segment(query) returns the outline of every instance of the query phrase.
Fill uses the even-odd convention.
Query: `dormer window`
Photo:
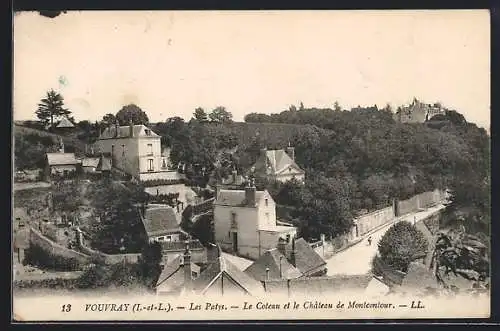
[[[151,130],[147,129],[145,129],[145,133],[147,136],[151,136]]]

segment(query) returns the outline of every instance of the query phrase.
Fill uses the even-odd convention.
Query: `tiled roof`
[[[295,161],[291,159],[289,155],[283,150],[267,150],[265,154],[260,156],[254,166],[256,172],[259,173],[271,174],[275,174],[289,167],[292,167],[303,171],[296,163]]]
[[[296,249],[295,264],[296,268],[302,273],[304,274],[316,268],[326,265],[326,263],[319,254],[318,255],[303,238],[295,239],[295,251]],[[287,248],[288,258],[289,258],[292,251],[292,244],[290,243]]]
[[[156,285],[156,289],[162,291],[169,292],[180,291],[183,286],[185,282],[184,268],[183,259],[183,255],[178,255],[176,258],[166,265],[161,274]],[[199,266],[191,262],[191,267],[192,271],[199,272]]]
[[[75,154],[73,153],[47,153],[47,160],[49,165],[75,165],[79,163],[77,159],[76,161]]]
[[[146,209],[144,217],[142,219],[144,226],[148,236],[155,236],[180,231],[180,227],[177,222],[177,218],[175,212],[173,208],[169,206],[155,206]]]
[[[56,126],[58,128],[72,128],[76,126],[68,120],[68,118],[64,117]]]
[[[100,139],[128,138],[130,135],[130,126],[118,126],[118,134],[115,138],[116,126],[112,125],[106,128],[101,134],[99,138]],[[144,125],[133,125],[133,131],[134,137],[138,137],[143,130],[150,130],[150,136],[155,137],[160,137],[156,133]],[[140,136],[145,136],[144,134]]]
[[[214,204],[218,205],[231,206],[246,206],[246,201],[245,190],[223,190],[221,189],[214,203]],[[265,191],[256,191],[255,199],[257,203],[264,195]]]
[[[220,278],[229,278],[235,284],[239,286],[242,290],[248,294],[253,295],[259,294],[263,291],[262,284],[251,277],[239,269],[221,254],[219,249],[219,257],[212,261],[209,265],[201,274],[198,278],[193,281],[193,289],[196,293],[203,294]]]
[[[100,159],[101,158],[95,157],[97,158],[83,158],[81,162],[83,167],[97,167],[99,163]]]
[[[251,276],[255,279],[259,281],[266,280],[267,275],[266,268],[269,268],[269,279],[291,279],[298,278],[302,276],[302,274],[299,270],[289,263],[285,256],[284,256],[276,249],[266,251],[262,256],[247,268],[244,272]],[[280,262],[281,264],[281,275],[280,272]]]
[[[264,282],[264,287],[266,292],[279,294],[288,292],[294,295],[305,295],[310,296],[311,294],[318,295],[322,295],[333,292],[338,293],[344,291],[348,293],[359,292],[364,292],[368,285],[372,277],[371,275],[335,275],[337,276],[301,278],[288,280],[272,280]]]

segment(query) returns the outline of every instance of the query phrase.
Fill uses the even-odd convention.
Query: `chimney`
[[[134,137],[134,126],[132,121],[130,118],[129,123],[129,137]]]
[[[269,280],[270,278],[269,273],[270,275],[270,270],[267,266],[265,270],[266,272],[266,280]]]
[[[294,147],[292,147],[289,142],[288,148],[287,146],[286,152],[292,160],[296,160],[295,159]]]
[[[185,287],[188,289],[192,288],[191,287],[192,280],[191,259],[191,255],[189,245],[189,240],[186,240],[186,247],[183,258],[183,267],[184,273]]]
[[[247,206],[252,207],[254,207],[256,203],[256,188],[253,181],[250,181],[246,187],[245,188],[245,197],[247,205]]]
[[[296,266],[296,253],[295,239],[296,241],[295,235],[292,239],[292,251],[290,257],[290,263],[294,266]]]
[[[236,184],[237,175],[237,171],[235,168],[232,172],[232,178],[233,184]]]
[[[285,256],[286,256],[286,245],[287,245],[286,241],[282,238],[280,238],[278,242],[278,246],[277,247],[279,252]]]
[[[220,185],[217,183],[215,186],[215,200],[217,200],[220,192]]]
[[[219,255],[219,251],[217,245],[213,244],[214,243],[209,243],[207,251],[207,262],[210,263],[214,262],[218,259]]]
[[[282,266],[282,261],[284,257],[282,256],[280,256],[279,261],[279,269],[280,279],[284,278],[283,277]]]

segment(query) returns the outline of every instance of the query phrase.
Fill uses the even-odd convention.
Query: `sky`
[[[243,12],[183,11],[98,11],[68,12],[53,19],[31,12],[17,13],[14,18],[14,120],[36,119],[35,110],[40,99],[52,88],[61,93],[76,120],[100,120],[106,113],[116,113],[124,104],[135,103],[147,113],[151,122],[163,121],[170,117],[178,116],[189,119],[197,106],[209,111],[218,106],[224,106],[238,122],[249,112],[276,113],[303,102],[306,107],[332,107],[337,100],[343,108],[374,105],[382,107],[389,103],[394,107],[412,102],[413,97],[428,103],[440,102],[446,107],[459,111],[469,121],[490,130],[490,41],[489,12],[485,10],[395,11],[249,11]]]

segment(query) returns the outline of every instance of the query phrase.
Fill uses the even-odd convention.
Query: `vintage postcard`
[[[106,11],[14,12],[13,156],[12,259],[13,321],[38,322],[134,320],[169,321],[489,318],[490,314],[490,18],[487,10],[393,11]]]

